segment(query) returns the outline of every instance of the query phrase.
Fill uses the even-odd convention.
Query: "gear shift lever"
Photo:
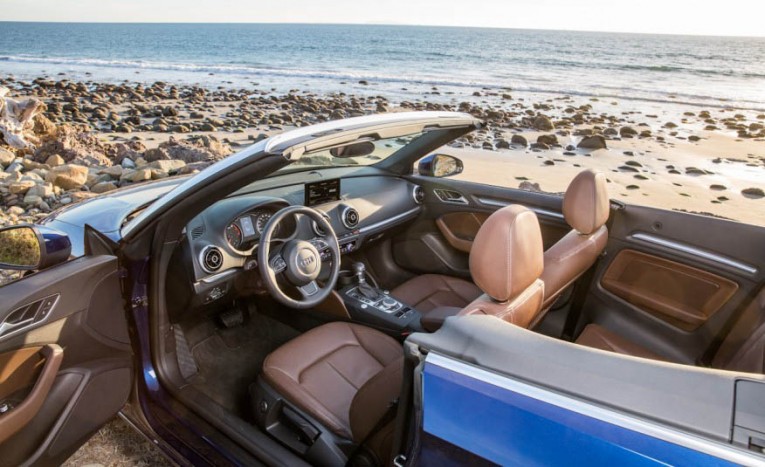
[[[360,262],[353,263],[353,270],[355,274],[357,280],[358,290],[363,296],[371,300],[374,300],[378,298],[380,294],[372,287],[366,283],[365,272],[365,267],[364,263]]]

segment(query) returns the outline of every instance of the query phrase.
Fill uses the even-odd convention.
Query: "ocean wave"
[[[0,62],[45,65],[58,65],[74,67],[146,70],[209,75],[209,74],[240,77],[250,80],[260,77],[295,79],[322,80],[337,82],[350,81],[352,85],[361,80],[387,85],[468,88],[486,88],[493,89],[510,88],[514,91],[534,93],[635,100],[660,103],[703,105],[722,108],[731,106],[735,102],[736,107],[755,110],[765,110],[765,103],[756,100],[738,99],[733,100],[729,97],[677,92],[665,89],[639,89],[635,87],[618,87],[596,82],[579,85],[561,77],[540,75],[535,77],[527,72],[510,75],[492,76],[488,79],[475,76],[467,76],[448,78],[443,76],[390,74],[345,70],[337,71],[284,68],[270,66],[255,66],[241,63],[208,65],[191,63],[136,60],[110,60],[90,58],[56,57],[40,57],[20,55],[0,56]],[[627,64],[626,69],[643,69],[660,68],[656,72],[671,67],[650,67]],[[753,72],[756,78],[763,76]],[[565,88],[560,83],[566,83]]]

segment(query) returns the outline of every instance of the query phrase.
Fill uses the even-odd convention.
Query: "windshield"
[[[391,156],[405,146],[422,136],[422,132],[393,138],[385,138],[374,140],[362,139],[352,144],[306,153],[289,165],[277,171],[281,173],[309,168],[334,167],[363,166],[373,165]]]

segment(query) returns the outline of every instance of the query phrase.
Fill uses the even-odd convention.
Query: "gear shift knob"
[[[360,262],[355,262],[352,267],[356,277],[359,284],[365,283],[365,267],[364,263]]]

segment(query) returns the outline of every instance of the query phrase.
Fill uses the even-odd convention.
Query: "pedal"
[[[236,308],[223,312],[219,317],[220,321],[225,328],[232,328],[243,325],[245,317],[243,311],[237,308]]]
[[[176,352],[179,368],[182,376],[188,380],[198,372],[198,368],[187,341],[184,332],[179,325],[174,326],[174,331],[176,346]]]

